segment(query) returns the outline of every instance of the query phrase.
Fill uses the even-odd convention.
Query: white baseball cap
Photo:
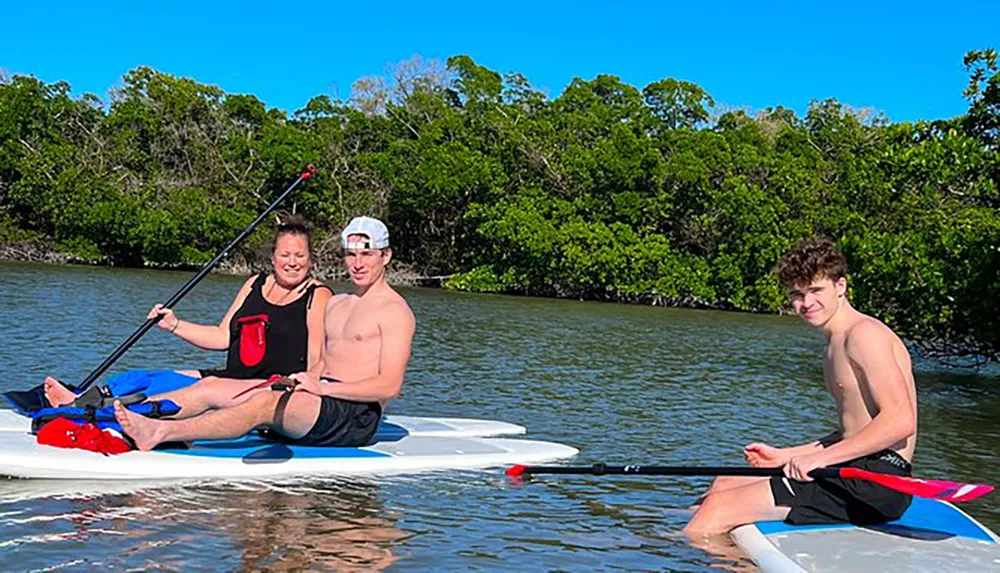
[[[389,247],[389,233],[386,225],[377,219],[365,216],[353,218],[350,222],[343,230],[341,234],[341,245],[343,249],[355,249],[362,248],[379,249]],[[349,243],[347,238],[352,235],[365,235],[369,240],[359,244],[357,241]]]

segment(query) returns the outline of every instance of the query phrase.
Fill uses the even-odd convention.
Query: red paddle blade
[[[923,498],[928,498],[951,502],[963,502],[978,498],[992,491],[995,487],[988,485],[970,484],[939,480],[928,480],[876,473],[854,468],[844,468],[839,471],[843,478],[861,479],[877,483],[893,490]]]
[[[505,475],[509,477],[518,477],[522,475],[527,468],[527,466],[523,465],[514,465],[509,468],[505,471]]]

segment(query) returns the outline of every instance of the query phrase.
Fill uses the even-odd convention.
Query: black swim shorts
[[[792,508],[785,522],[796,525],[840,523],[850,523],[858,525],[874,525],[899,519],[910,504],[913,497],[868,481],[855,479],[823,478],[808,482],[800,482],[783,477],[772,477],[769,482],[776,506]],[[852,467],[879,473],[909,477],[912,471],[911,464],[894,451],[889,449],[830,467]]]
[[[377,402],[357,402],[325,396],[321,396],[320,412],[314,425],[306,435],[296,439],[285,437],[275,433],[269,433],[269,437],[293,445],[321,447],[359,447],[369,445],[377,431],[382,413],[381,405]]]

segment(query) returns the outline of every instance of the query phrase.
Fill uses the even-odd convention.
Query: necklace
[[[276,301],[271,303],[276,306],[280,306],[281,303],[287,298],[289,294],[296,291],[301,292],[305,287],[308,282],[308,278],[307,280],[297,287],[293,287],[289,289]],[[275,276],[271,285],[266,294],[265,299],[270,296],[273,290],[277,284],[277,279]]]

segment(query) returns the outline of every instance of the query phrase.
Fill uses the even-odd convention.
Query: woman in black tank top
[[[316,284],[306,284],[299,288],[303,293],[291,303],[280,305],[271,303],[264,295],[264,284],[274,284],[268,275],[261,273],[253,282],[250,293],[230,321],[230,339],[225,370],[199,370],[203,377],[211,375],[224,378],[247,379],[266,378],[274,374],[286,375],[309,370],[309,342],[307,318],[317,288],[327,288]]]
[[[323,341],[323,311],[333,292],[324,284],[311,278],[310,229],[300,217],[281,224],[276,231],[272,256],[273,273],[255,275],[246,281],[219,325],[200,325],[178,319],[172,310],[156,305],[149,314],[150,319],[163,314],[158,326],[201,348],[227,351],[226,367],[218,370],[206,369],[181,372],[199,378],[207,376],[241,379],[266,378],[274,374],[286,375],[307,370],[320,358]]]

